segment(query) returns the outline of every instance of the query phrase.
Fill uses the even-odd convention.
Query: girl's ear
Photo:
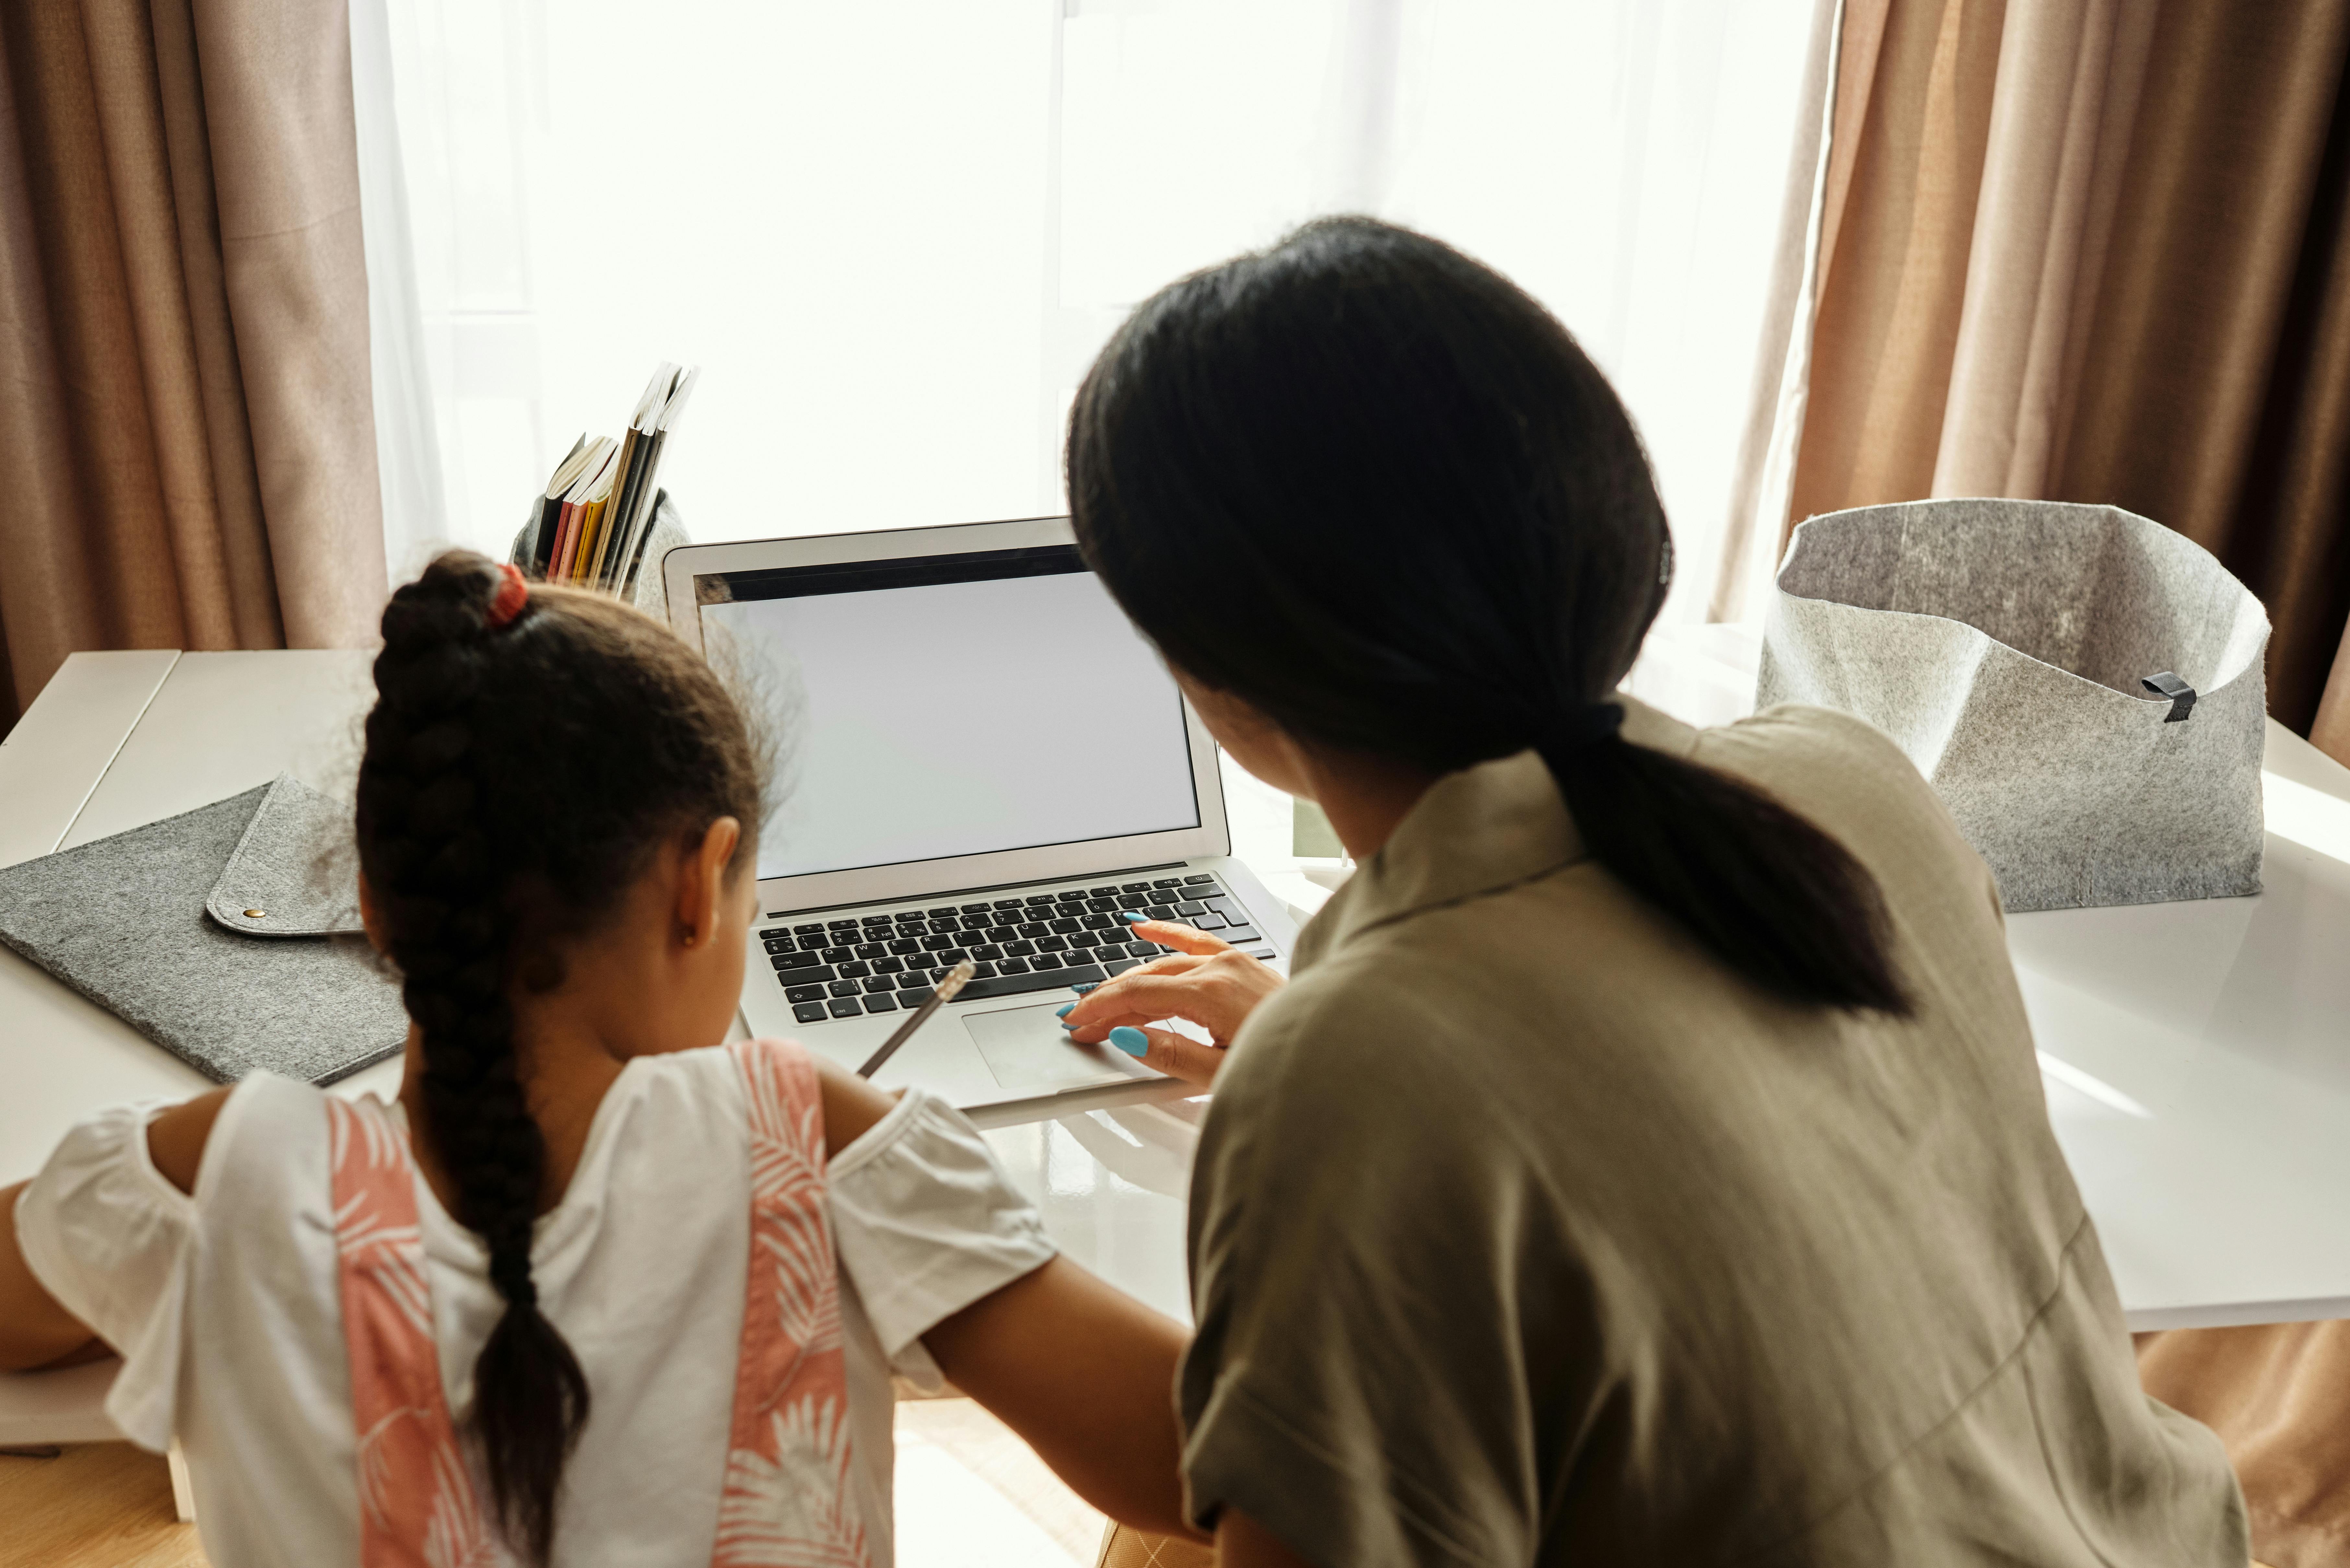
[[[691,948],[706,943],[718,930],[722,900],[726,890],[726,870],[743,836],[740,820],[731,815],[719,817],[706,829],[699,844],[688,851],[680,879],[676,918],[681,945]]]

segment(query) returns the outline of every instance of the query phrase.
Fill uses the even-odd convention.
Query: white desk
[[[2011,938],[2047,1071],[2052,1117],[2104,1236],[2124,1303],[2137,1329],[2350,1316],[2350,1251],[2340,1225],[2350,1187],[2350,773],[2274,725],[2270,739],[2268,891],[2259,898],[2030,915],[2011,921]],[[0,750],[0,865],[74,845],[213,802],[289,770],[322,789],[348,790],[369,687],[363,652],[79,654],[67,663]],[[989,1137],[1069,1255],[1161,1309],[1185,1316],[1182,1193],[1191,1139],[1180,1115],[1144,1106],[995,1130]],[[4,949],[0,952],[0,1185],[31,1174],[74,1120],[111,1101],[200,1092],[205,1079]],[[1656,639],[1632,689],[1696,722],[1721,722],[1752,705],[1752,634],[1727,627]],[[338,1087],[390,1093],[398,1064],[386,1063]]]

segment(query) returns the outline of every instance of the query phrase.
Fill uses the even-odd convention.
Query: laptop
[[[662,563],[671,624],[742,689],[780,744],[775,810],[760,838],[756,870],[763,919],[754,922],[741,1010],[754,1036],[788,1036],[851,1070],[864,1064],[956,961],[972,960],[977,976],[873,1075],[880,1086],[924,1085],[990,1124],[1198,1093],[1109,1047],[1070,1042],[1055,1016],[1077,983],[1101,981],[1168,950],[1133,939],[1119,913],[1185,920],[1284,967],[1295,932],[1286,909],[1232,856],[1215,746],[1163,665],[1079,556],[1066,516],[673,548]]]

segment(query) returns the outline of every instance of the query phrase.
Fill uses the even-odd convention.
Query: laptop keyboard
[[[1246,950],[1263,941],[1243,907],[1211,874],[1195,873],[1153,879],[1097,884],[949,905],[767,927],[758,935],[797,1022],[806,1024],[918,1008],[953,965],[969,957],[976,971],[956,1000],[970,1001],[1097,982],[1174,950],[1129,937],[1120,911],[1191,924]],[[1254,956],[1272,958],[1271,947],[1259,947]]]

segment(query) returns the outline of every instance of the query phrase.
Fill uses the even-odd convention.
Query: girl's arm
[[[15,1213],[17,1199],[29,1183],[20,1182],[0,1191],[0,1372],[16,1372],[46,1366],[87,1349],[96,1342],[91,1331],[58,1304],[26,1265],[17,1242]]]
[[[0,1371],[23,1371],[88,1357],[101,1347],[95,1334],[56,1301],[26,1265],[17,1238],[15,1210],[28,1182],[0,1189]],[[230,1091],[224,1087],[158,1114],[148,1126],[149,1154],[160,1173],[182,1193],[192,1193],[208,1136]]]
[[[941,1322],[922,1339],[946,1377],[1009,1426],[1086,1501],[1119,1522],[1154,1532],[1200,1539],[1183,1518],[1180,1465],[1181,1441],[1173,1397],[1177,1363],[1190,1337],[1184,1328],[1059,1257]]]
[[[1180,1473],[1180,1436],[1172,1398],[1177,1363],[1190,1337],[1182,1326],[1146,1307],[1065,1259],[1056,1258],[939,1323],[922,1339],[948,1380],[1010,1427],[1082,1498],[1113,1520],[1147,1531],[1198,1538],[1182,1517]],[[841,1150],[889,1112],[896,1097],[818,1057],[828,1149]]]

